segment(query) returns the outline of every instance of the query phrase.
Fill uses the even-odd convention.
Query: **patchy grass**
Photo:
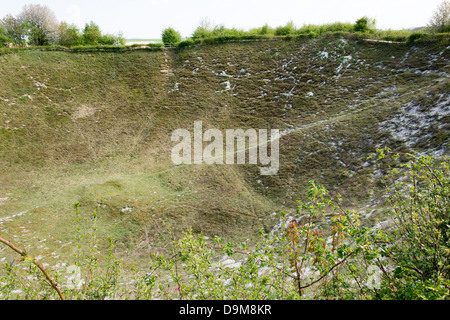
[[[99,238],[104,247],[108,236],[116,239],[121,256],[134,263],[147,260],[149,253],[163,249],[168,240],[167,223],[171,224],[175,233],[191,226],[195,232],[238,240],[252,238],[262,226],[267,232],[278,221],[273,212],[293,210],[300,195],[305,194],[310,179],[321,183],[334,194],[342,193],[348,207],[368,206],[368,212],[377,207],[377,170],[366,158],[380,146],[389,145],[397,151],[406,150],[448,153],[448,96],[449,48],[441,43],[392,44],[345,39],[335,35],[316,39],[297,39],[203,45],[177,50],[108,52],[27,51],[0,56],[0,197],[5,199],[0,206],[0,231],[21,246],[28,246],[34,256],[42,255],[48,264],[73,255],[74,216],[71,207],[78,200],[86,229],[94,209],[98,212]],[[259,128],[292,130],[280,139],[280,172],[278,176],[260,176],[256,166],[194,165],[174,166],[170,159],[172,130],[180,128],[193,129],[194,120],[203,120],[203,129]],[[411,144],[390,132],[409,104],[420,105],[418,113],[428,120],[420,124],[420,139]],[[383,214],[381,210],[367,218],[367,223],[372,223]]]

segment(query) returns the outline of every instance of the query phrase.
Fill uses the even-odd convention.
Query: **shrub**
[[[407,37],[408,42],[414,42],[419,39],[423,39],[427,38],[428,34],[421,32],[415,32],[411,34]]]
[[[192,36],[193,41],[194,40],[212,38],[216,38],[216,39],[220,38],[223,40],[227,38],[232,39],[237,39],[243,36],[249,35],[253,32],[248,32],[234,28],[226,28],[222,25],[212,27],[208,24],[203,24],[197,27]]]
[[[323,28],[325,32],[352,32],[353,30],[353,24],[349,23],[348,23],[334,22],[336,23],[326,24],[323,27]]]
[[[317,37],[317,34],[314,32],[309,32],[307,35],[308,38],[312,39]]]
[[[113,35],[107,34],[103,35],[99,41],[99,44],[106,45],[114,45],[116,41],[116,39]]]
[[[195,45],[195,43],[193,39],[187,39],[178,43],[178,48],[183,48]]]
[[[360,32],[364,33],[371,32],[375,31],[376,22],[375,19],[372,19],[365,16],[361,18],[356,21],[353,30],[356,32]]]
[[[74,204],[76,229],[76,253],[73,264],[78,269],[80,288],[62,287],[66,299],[111,299],[118,298],[151,299],[271,299],[448,299],[450,295],[450,267],[448,260],[450,249],[450,169],[447,157],[437,162],[430,157],[391,153],[389,149],[378,150],[376,161],[381,172],[386,174],[382,179],[389,219],[372,226],[364,226],[356,210],[345,210],[340,206],[341,198],[332,199],[325,188],[311,181],[305,202],[299,201],[297,210],[292,214],[281,213],[280,229],[268,234],[261,231],[260,241],[250,248],[247,242],[236,244],[228,243],[219,238],[209,239],[188,229],[179,239],[174,239],[168,255],[154,254],[149,272],[144,274],[131,267],[133,281],[124,278],[122,262],[114,255],[114,241],[109,238],[106,259],[102,261],[97,236],[97,214],[90,215],[91,227],[88,232],[89,250],[82,251],[85,232],[81,230],[82,220],[78,203]],[[17,288],[21,288],[21,294],[28,299],[53,299],[58,297],[55,289],[60,288],[53,280],[63,279],[62,275],[42,277],[36,260],[1,237],[1,241],[26,258],[27,268],[19,268],[19,264],[4,264],[0,276],[0,294],[7,299],[17,297]],[[224,256],[238,260],[230,266],[220,259]]]
[[[173,278],[164,280],[162,287],[172,286],[175,290],[163,290],[164,298],[189,299],[297,299],[307,296],[314,299],[448,299],[450,295],[450,266],[447,261],[450,250],[450,184],[449,165],[446,159],[437,163],[430,157],[407,154],[400,155],[391,153],[389,149],[378,150],[378,159],[381,172],[388,172],[384,180],[390,219],[373,227],[363,226],[356,211],[342,210],[339,204],[341,200],[333,201],[326,190],[318,184],[311,181],[307,202],[300,202],[296,214],[289,219],[283,214],[281,224],[287,227],[280,232],[264,236],[252,251],[243,244],[235,245],[216,238],[212,244],[201,235],[196,235],[189,231],[177,242],[170,257],[157,256],[156,268],[166,269]],[[233,257],[243,256],[236,267],[221,267],[214,262],[218,252]],[[331,216],[327,227],[325,222],[324,214]],[[391,169],[383,168],[390,162]],[[314,221],[323,221],[320,225]]]
[[[26,25],[28,41],[29,45],[44,46],[49,44],[49,39],[47,33],[41,28],[36,24],[32,22],[27,22]]]
[[[65,22],[61,22],[61,23],[58,28],[57,33],[57,43],[60,45],[68,47],[82,45],[83,41],[82,35],[81,35],[77,26],[72,24],[73,25],[70,25]]]
[[[181,35],[177,31],[172,28],[169,27],[169,28],[164,29],[162,33],[162,40],[164,44],[175,44],[181,41]]]
[[[375,38],[377,38],[388,41],[396,41],[403,42],[407,41],[409,36],[413,33],[411,30],[378,30],[374,35]]]
[[[18,45],[22,45],[25,44],[26,32],[24,24],[17,18],[16,18],[10,14],[8,14],[0,21],[0,25],[2,25],[3,26],[8,37],[11,38],[13,43]]]
[[[224,37],[222,38],[228,37],[232,37],[236,39],[243,36],[247,34],[245,31],[234,28],[229,29],[224,27],[225,26],[219,26],[213,29],[212,36],[215,37]]]
[[[200,39],[212,37],[212,31],[205,28],[205,27],[200,26],[196,28],[192,35],[192,38],[195,39]]]
[[[260,28],[259,28],[254,31],[256,31],[255,33],[259,35],[273,35],[275,32],[275,30],[271,28],[268,24],[265,24],[265,25]]]
[[[147,47],[152,48],[161,48],[165,45],[162,43],[149,43],[148,42]]]
[[[106,35],[102,35],[101,39],[99,40],[99,44],[106,45],[125,45],[125,38],[124,40],[121,36],[117,36],[109,34],[104,34]]]
[[[275,29],[275,33],[273,33],[277,36],[284,36],[291,35],[295,33],[295,27],[292,21],[290,21],[284,26],[280,26]]]
[[[196,40],[197,39],[209,38],[213,36],[212,32],[215,27],[214,28],[214,23],[209,20],[208,18],[204,18],[200,23],[200,24],[195,30],[192,35],[192,39]]]
[[[429,22],[428,27],[432,33],[439,33],[450,32],[450,2],[448,1],[443,1],[438,7],[436,11],[434,13]]]
[[[86,45],[96,45],[100,43],[102,38],[102,35],[99,26],[92,21],[90,23],[86,23],[84,28],[83,31],[83,43]]]
[[[398,155],[389,153],[390,160],[400,163],[388,169],[388,174],[384,180],[390,211],[390,225],[383,230],[383,235],[378,238],[380,255],[384,258],[383,285],[378,293],[379,297],[391,299],[448,299],[450,295],[450,267],[448,258],[450,249],[450,169],[447,157],[439,161],[427,156],[417,156],[409,154]],[[384,159],[385,155],[381,150],[379,159]],[[401,158],[408,161],[400,164]]]
[[[296,34],[308,34],[312,33],[317,35],[321,35],[328,32],[352,32],[353,30],[353,25],[349,23],[344,23],[336,22],[336,23],[320,25],[305,25],[300,28],[296,31]]]
[[[4,28],[0,25],[0,47],[3,46],[4,46],[8,43],[12,42],[12,40],[9,36]]]

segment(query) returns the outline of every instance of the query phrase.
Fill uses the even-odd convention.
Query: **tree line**
[[[161,35],[163,43],[167,45],[181,44],[181,46],[193,44],[204,39],[222,38],[227,39],[243,39],[254,37],[267,37],[276,36],[289,37],[296,36],[314,38],[323,34],[337,32],[365,34],[371,34],[371,37],[380,38],[386,40],[395,40],[402,41],[425,37],[429,34],[444,33],[450,32],[450,1],[443,1],[436,9],[427,26],[420,28],[419,33],[412,30],[389,30],[385,31],[377,30],[375,20],[368,17],[362,17],[354,23],[343,23],[339,22],[320,25],[307,25],[297,28],[292,21],[283,26],[272,28],[267,24],[261,27],[252,29],[248,31],[234,28],[226,28],[222,25],[217,26],[207,19],[201,22],[190,37],[183,41],[179,32],[170,27],[163,30]],[[37,4],[28,4],[23,7],[21,12],[16,16],[9,14],[0,20],[0,46],[38,46],[59,45],[67,47],[99,45],[125,45],[125,40],[122,35],[103,34],[97,24],[92,21],[86,24],[81,30],[74,24],[70,24],[64,21],[59,22],[55,15],[48,7]]]
[[[254,37],[270,37],[274,36],[291,37],[295,36],[313,38],[328,33],[338,32],[345,33],[353,33],[369,35],[374,38],[380,38],[384,40],[412,41],[418,38],[425,37],[429,34],[444,33],[450,32],[450,1],[443,1],[437,8],[430,19],[427,26],[416,28],[419,30],[390,30],[384,31],[376,29],[376,23],[375,19],[365,16],[360,18],[353,23],[346,23],[338,22],[319,25],[305,25],[297,28],[292,20],[285,25],[273,28],[267,24],[261,27],[248,30],[249,31],[233,28],[227,28],[222,25],[216,25],[207,18],[203,20],[188,39],[185,40],[180,44],[188,46],[204,39],[222,38],[225,39],[242,39]],[[171,27],[164,29],[161,36],[164,43],[173,45],[181,42],[181,37],[180,33]]]
[[[86,24],[81,31],[75,24],[70,24],[64,21],[59,22],[54,13],[48,7],[37,4],[28,4],[23,7],[21,12],[16,16],[9,14],[4,17],[0,20],[0,46],[24,46],[28,45],[33,46],[37,46],[60,45],[69,47],[83,45],[125,45],[125,40],[121,35],[103,34],[97,24],[92,21]]]

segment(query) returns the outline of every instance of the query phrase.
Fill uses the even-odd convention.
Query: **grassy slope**
[[[333,191],[343,194],[348,206],[372,204],[377,171],[365,159],[380,145],[388,144],[399,150],[406,150],[405,141],[396,140],[386,129],[390,120],[401,114],[409,102],[421,106],[420,111],[428,121],[419,131],[420,138],[411,146],[421,150],[444,149],[448,143],[448,115],[440,116],[426,111],[439,104],[448,96],[449,49],[444,45],[419,45],[370,43],[330,38],[308,41],[278,41],[201,46],[180,51],[105,53],[30,52],[0,56],[0,198],[7,198],[0,207],[0,228],[2,235],[32,249],[31,254],[40,254],[50,263],[60,255],[66,258],[74,246],[62,246],[72,241],[74,228],[71,204],[79,200],[86,225],[93,210],[98,212],[101,243],[109,236],[116,238],[121,249],[126,250],[129,259],[144,258],[169,237],[164,224],[170,219],[176,231],[192,225],[195,231],[243,240],[254,235],[259,226],[269,228],[276,222],[271,212],[292,209],[307,187],[307,180],[314,179]],[[216,166],[198,165],[174,167],[170,160],[172,129],[183,128],[192,130],[194,120],[203,120],[203,128],[267,128],[294,129],[292,133],[282,137],[280,145],[281,165],[279,176],[261,176],[255,166]],[[132,206],[132,213],[120,211]]]

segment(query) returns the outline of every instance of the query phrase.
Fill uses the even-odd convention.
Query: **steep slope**
[[[147,52],[141,51],[110,53],[25,52],[0,56],[0,227],[3,234],[21,244],[47,239],[46,244],[33,247],[48,259],[71,252],[65,245],[72,241],[74,228],[71,205],[79,200],[87,227],[92,210],[98,211],[100,239],[113,236],[131,260],[143,256],[168,239],[165,224],[170,221],[175,231],[190,227],[209,236],[219,235],[242,240],[252,236],[262,226],[269,230],[277,221],[276,211],[295,209],[295,200],[301,198],[311,178],[324,184],[330,191],[343,194],[347,206],[376,206],[377,169],[365,158],[379,147],[387,145],[398,150],[415,150],[439,155],[448,154],[449,120],[450,107],[448,78],[450,51],[448,44],[405,44],[375,43],[330,37],[304,41],[267,41],[205,45],[178,51]],[[174,165],[171,160],[171,131],[181,128],[193,130],[194,121],[202,120],[203,129],[280,129],[283,133],[280,142],[280,175],[262,177],[256,165]]]

